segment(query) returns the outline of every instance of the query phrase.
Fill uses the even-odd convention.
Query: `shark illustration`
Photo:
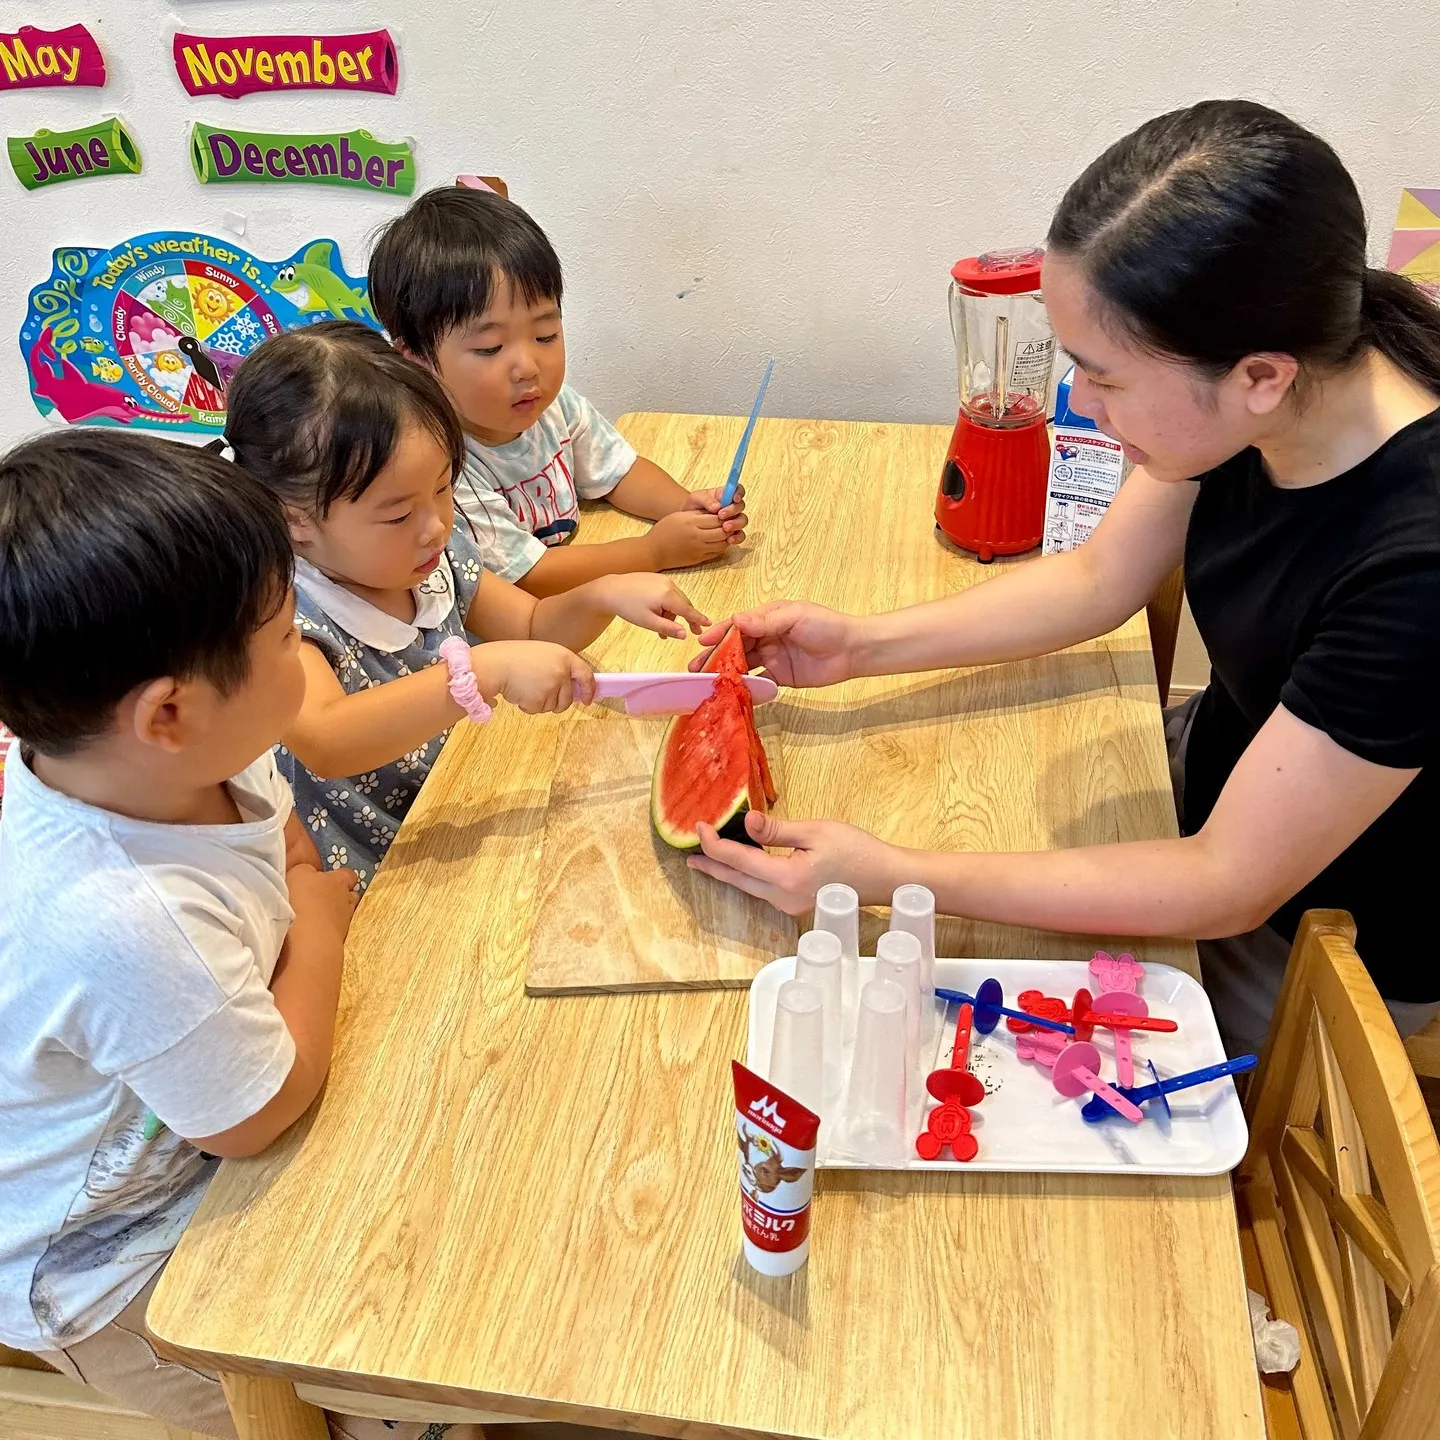
[[[343,319],[349,310],[360,318],[377,319],[367,295],[353,288],[332,268],[334,247],[331,241],[319,241],[307,248],[301,263],[289,263],[279,268],[272,289],[284,296],[302,312],[328,312]]]

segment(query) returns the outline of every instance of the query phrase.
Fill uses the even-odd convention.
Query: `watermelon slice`
[[[714,694],[689,715],[675,717],[668,726],[657,757],[652,781],[651,820],[659,837],[674,848],[690,851],[699,849],[698,823],[707,821],[728,838],[749,841],[743,818],[749,808],[765,812],[777,798],[765,753],[755,725],[753,703],[740,678],[747,672],[742,638],[733,626],[709,657],[702,669],[719,675]]]

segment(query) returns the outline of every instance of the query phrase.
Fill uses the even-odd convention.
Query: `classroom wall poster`
[[[49,31],[26,25],[16,32],[0,32],[0,90],[49,87],[57,88],[102,87],[106,84],[106,69],[103,54],[93,36],[83,24],[75,24],[60,30]]]
[[[178,33],[173,38],[173,61],[179,79],[190,96],[222,96],[233,100],[252,94],[307,89],[396,93],[399,76],[398,50],[388,29],[363,33],[328,35],[219,36]]]
[[[315,239],[285,261],[263,261],[230,241],[191,231],[164,231],[137,236],[107,250],[76,247],[55,250],[51,277],[33,289],[19,339],[34,402],[41,414],[73,424],[121,425],[172,432],[219,434],[225,422],[225,391],[242,359],[268,336],[323,320],[347,317],[380,328],[369,300],[367,281],[345,272],[334,240]]]
[[[1440,301],[1440,188],[1407,187],[1403,189],[1386,267],[1411,279],[1435,299]]]

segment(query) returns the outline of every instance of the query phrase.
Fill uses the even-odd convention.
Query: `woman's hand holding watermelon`
[[[851,678],[858,673],[852,659],[857,623],[856,617],[808,602],[774,601],[711,626],[699,636],[702,645],[717,645],[733,624],[743,635],[747,660],[779,684],[791,687],[823,687]],[[690,670],[701,670],[708,652],[691,661]]]
[[[861,904],[886,904],[897,886],[915,877],[906,867],[907,851],[882,841],[859,827],[833,821],[784,821],[753,810],[746,815],[746,832],[761,846],[790,847],[790,855],[776,855],[750,845],[721,838],[709,824],[698,826],[703,854],[688,858],[688,866],[751,894],[792,915],[810,911],[819,888],[826,883],[847,883],[859,892]]]

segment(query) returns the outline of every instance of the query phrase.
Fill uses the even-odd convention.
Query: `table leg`
[[[240,1440],[329,1440],[329,1432],[322,1410],[299,1399],[291,1382],[280,1378],[221,1372],[220,1381]]]

